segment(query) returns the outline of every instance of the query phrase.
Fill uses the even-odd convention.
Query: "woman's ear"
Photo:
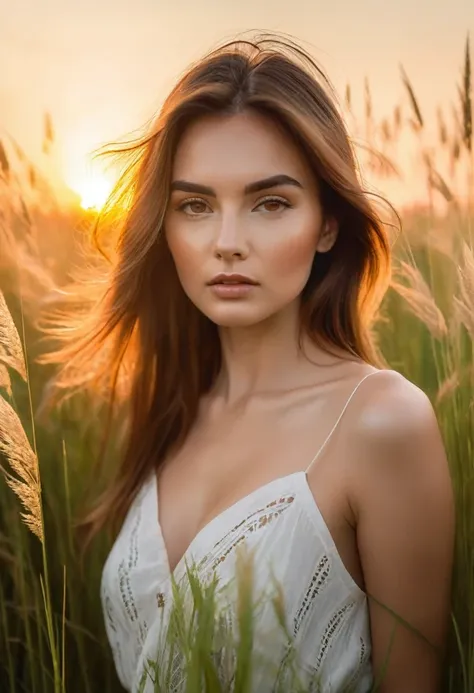
[[[339,229],[337,220],[332,217],[324,221],[318,242],[316,248],[317,252],[324,253],[329,251],[333,246],[337,238],[338,233]]]

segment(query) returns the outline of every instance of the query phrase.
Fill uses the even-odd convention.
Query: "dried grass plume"
[[[425,324],[432,335],[439,339],[446,336],[448,330],[444,316],[437,305],[429,287],[418,268],[410,265],[402,261],[396,274],[407,281],[408,286],[392,279],[391,286],[407,303],[412,313],[417,317]]]
[[[41,499],[41,490],[38,460],[36,455],[32,449],[19,418],[13,408],[0,396],[0,453],[5,456],[12,470],[18,475],[19,479],[15,478],[7,471],[3,469],[7,483],[14,492],[18,496],[27,512],[21,514],[22,518],[31,531],[43,542],[43,529]]]
[[[0,290],[0,363],[16,370],[21,377],[26,381],[27,376],[26,371],[26,367],[20,338],[11,315],[8,309],[3,293]]]
[[[5,457],[13,471],[17,474],[19,478],[15,477],[2,467],[7,484],[20,499],[26,511],[21,516],[27,527],[43,542],[44,538],[41,499],[41,490],[39,468],[37,456],[32,449],[18,416],[10,405],[0,395],[0,454]],[[11,384],[7,366],[15,369],[23,379],[27,379],[26,366],[20,339],[12,317],[9,311],[3,295],[0,291],[0,388],[4,388],[11,396]]]
[[[474,338],[474,256],[473,251],[466,242],[463,244],[462,263],[458,268],[458,275],[460,296],[454,298],[454,302],[457,316],[464,325],[469,334]]]

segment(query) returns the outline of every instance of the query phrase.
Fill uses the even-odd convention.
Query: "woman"
[[[137,691],[147,658],[153,658],[161,630],[160,610],[171,600],[171,577],[180,578],[191,560],[215,572],[224,585],[234,576],[238,544],[254,550],[256,584],[263,587],[275,574],[284,592],[285,610],[303,672],[319,676],[322,691],[368,691],[384,670],[380,693],[433,693],[439,690],[442,656],[448,622],[453,540],[453,507],[449,471],[434,413],[426,395],[396,372],[381,368],[371,341],[370,324],[388,281],[389,248],[382,222],[361,187],[350,143],[326,78],[308,56],[288,41],[264,40],[226,44],[191,67],[169,95],[151,132],[136,147],[137,158],[122,189],[127,201],[109,285],[83,335],[61,351],[63,386],[82,373],[100,347],[105,347],[99,375],[115,377],[127,364],[130,417],[125,451],[114,482],[87,521],[93,533],[109,520],[125,519],[103,570],[102,595],[107,630],[121,682],[128,691]],[[256,676],[253,691],[271,691],[273,683]],[[262,634],[271,617],[265,611],[259,621]],[[283,649],[271,651],[277,663],[283,659]]]

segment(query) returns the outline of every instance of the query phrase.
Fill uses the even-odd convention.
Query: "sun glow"
[[[81,207],[86,210],[91,210],[100,211],[104,206],[112,190],[113,186],[112,182],[103,175],[99,173],[95,173],[84,177],[84,178],[71,186],[81,199]]]

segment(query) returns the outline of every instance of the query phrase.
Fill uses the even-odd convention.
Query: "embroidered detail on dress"
[[[146,637],[148,633],[148,624],[144,621],[139,623],[138,628],[139,626],[139,637],[142,645],[143,645],[146,639]]]
[[[140,507],[136,518],[133,526],[130,533],[129,551],[128,558],[128,569],[130,570],[136,567],[138,560],[139,554],[138,547],[139,529],[141,522],[142,513],[141,512],[141,507]]]
[[[327,625],[321,641],[321,645],[316,662],[316,671],[319,669],[328,651],[331,647],[333,643],[333,640],[347,616],[352,611],[355,606],[355,602],[349,602],[337,610],[335,614],[332,616]]]
[[[367,648],[365,643],[363,639],[360,637],[360,647],[359,664],[361,665],[366,662],[365,661],[367,658]]]
[[[287,496],[283,496],[270,502],[263,507],[253,511],[231,529],[215,543],[211,550],[200,561],[198,567],[202,568],[211,558],[212,562],[212,570],[222,563],[238,544],[245,540],[247,535],[256,532],[269,524],[293,503],[296,495],[292,494]],[[222,552],[213,561],[212,558],[219,547],[221,547]],[[236,534],[241,529],[241,533],[232,541],[232,536]],[[229,540],[232,542],[229,546]]]
[[[280,514],[284,510],[286,505],[291,504],[295,498],[294,494],[286,497],[281,497],[279,500],[277,499],[270,502],[262,508],[259,508],[250,513],[247,517],[243,519],[236,525],[225,535],[215,543],[214,547],[218,546],[232,533],[236,531],[251,519],[252,517],[257,516],[269,508],[275,508],[279,504],[285,506],[274,512],[262,517],[260,526],[263,526],[274,517]],[[255,529],[256,520],[253,527]]]
[[[359,649],[359,658],[356,670],[350,678],[348,684],[349,688],[353,687],[359,682],[369,658],[369,652],[366,644],[363,638],[359,636],[359,640],[360,644]]]
[[[131,621],[134,622],[138,620],[138,613],[135,602],[130,577],[130,570],[136,567],[139,559],[138,541],[139,537],[139,531],[142,515],[141,506],[139,506],[136,517],[130,532],[129,545],[129,549],[127,559],[123,559],[120,563],[118,567],[119,587],[122,600],[126,611]]]
[[[113,615],[113,607],[112,602],[109,596],[107,595],[104,600],[104,607],[110,629],[117,633],[117,629],[115,623]]]
[[[121,598],[128,616],[131,622],[134,622],[138,620],[138,614],[135,602],[129,574],[127,570],[125,560],[122,560],[118,566],[119,586]]]
[[[165,605],[165,597],[163,592],[158,592],[156,596],[157,604],[158,608],[163,608]]]
[[[304,594],[303,599],[294,619],[293,635],[296,636],[307,613],[311,606],[312,601],[322,590],[328,582],[331,568],[331,564],[327,555],[324,555],[320,560],[318,564],[309,586]]]

